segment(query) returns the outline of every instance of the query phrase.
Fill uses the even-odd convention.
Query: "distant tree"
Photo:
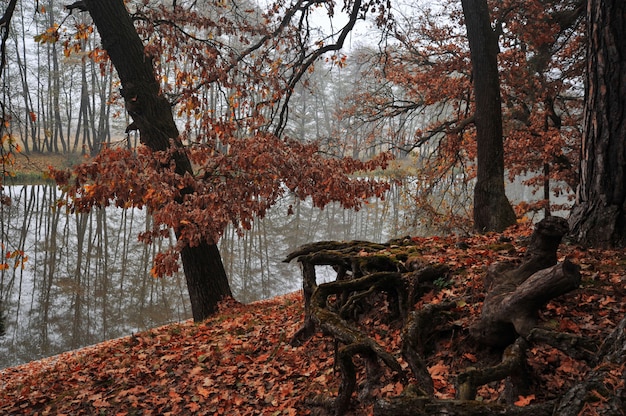
[[[580,178],[576,202],[570,216],[570,226],[572,235],[582,244],[600,247],[626,247],[626,3],[621,0],[589,0],[587,15],[588,34],[586,91],[583,144],[581,155]]]
[[[502,114],[498,62],[498,34],[492,29],[487,0],[462,0],[472,65],[472,81],[474,86],[475,104],[474,123],[476,127],[477,159],[477,179],[474,190],[474,227],[480,231],[501,231],[516,222],[515,213],[505,194],[504,181],[504,155],[502,125]]]
[[[10,203],[10,199],[4,195],[1,187],[4,182],[5,176],[9,173],[14,161],[14,153],[17,146],[13,137],[11,136],[9,128],[11,121],[11,116],[8,110],[5,101],[6,97],[4,94],[0,99],[0,203]],[[11,19],[14,13],[17,2],[17,0],[10,0],[0,19],[0,78],[6,76],[5,69],[7,58],[6,53],[7,41],[9,37]],[[0,263],[1,265],[6,263]]]
[[[526,205],[526,209],[543,209],[546,216],[553,210],[569,209],[568,203],[550,204],[551,196],[561,196],[575,189],[577,184],[577,163],[580,144],[583,100],[584,57],[584,15],[586,0],[535,0],[522,2],[504,2],[495,7],[497,14],[496,20],[502,27],[500,58],[505,142],[505,166],[510,180],[519,175],[525,175],[525,184],[543,191],[542,198],[536,204]]]
[[[6,95],[3,94],[0,98],[0,205],[11,205],[12,201],[10,196],[4,193],[4,182],[7,176],[13,175],[13,167],[15,160],[15,154],[20,152],[21,149],[11,131],[12,116],[5,103]],[[6,74],[5,68],[7,62],[6,49],[11,26],[11,20],[17,4],[17,0],[10,0],[0,19],[0,75],[4,85],[6,82],[5,78]],[[9,269],[11,267],[16,268],[23,265],[27,258],[24,252],[16,247],[13,247],[13,242],[7,241],[5,245],[4,238],[0,248],[0,274],[4,275],[4,270]],[[2,303],[0,300],[0,336],[4,335],[4,312]]]
[[[363,51],[367,57],[349,57],[348,65],[354,65],[354,61],[368,62],[356,82],[358,87],[344,112],[369,124],[372,135],[381,141],[387,140],[404,152],[412,152],[419,177],[417,184],[416,206],[431,207],[434,221],[443,216],[459,224],[467,222],[467,218],[454,218],[454,209],[432,195],[432,189],[446,192],[444,201],[450,202],[458,192],[460,182],[470,191],[477,174],[474,162],[477,158],[475,117],[476,111],[472,81],[479,76],[472,71],[465,26],[467,22],[457,1],[444,1],[429,7],[410,9],[394,27],[393,38],[382,50]],[[524,2],[512,1],[492,1],[487,3],[491,17],[490,28],[497,42],[504,148],[504,167],[510,181],[524,174],[526,184],[536,189],[544,189],[543,200],[531,205],[523,204],[518,207],[518,216],[527,210],[550,209],[550,196],[564,194],[576,186],[576,164],[580,134],[579,126],[582,110],[582,82],[584,62],[584,0],[529,0]],[[471,198],[454,202],[464,207],[471,203]],[[422,218],[425,210],[419,207]]]

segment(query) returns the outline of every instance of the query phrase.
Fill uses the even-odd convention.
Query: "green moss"
[[[44,177],[44,174],[39,172],[17,172],[12,176],[4,178],[4,184],[9,186],[14,185],[33,185],[50,184],[54,184],[54,180]]]
[[[438,289],[442,289],[452,287],[453,283],[452,280],[449,279],[445,277],[439,277],[433,281],[433,283]]]

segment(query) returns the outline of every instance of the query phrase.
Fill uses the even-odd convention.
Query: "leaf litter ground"
[[[339,383],[333,364],[333,343],[320,334],[298,348],[288,343],[302,323],[304,315],[302,294],[298,292],[246,305],[228,299],[221,304],[219,313],[199,325],[190,321],[165,326],[82,349],[0,371],[0,414],[55,415],[156,415],[179,414],[233,415],[328,415],[327,399],[336,396]],[[428,263],[447,263],[453,269],[450,281],[440,283],[438,289],[425,295],[421,303],[457,300],[459,312],[434,341],[428,365],[439,398],[454,398],[455,376],[471,365],[484,365],[486,352],[468,338],[466,327],[477,316],[484,296],[481,281],[485,268],[494,261],[519,259],[524,251],[524,243],[531,231],[527,224],[509,229],[504,236],[495,234],[472,236],[459,243],[458,237],[413,238],[413,242]],[[541,326],[592,338],[601,343],[626,312],[626,255],[625,251],[585,250],[573,245],[562,244],[559,252],[560,260],[566,257],[581,266],[582,283],[580,288],[549,303],[541,312]],[[519,405],[560,396],[590,370],[584,362],[575,360],[550,347],[538,345],[531,349],[528,359],[535,376],[534,394],[520,399]],[[407,366],[400,356],[400,323],[386,321],[383,314],[375,313],[360,318],[359,326]],[[401,394],[403,385],[390,375],[366,395],[355,395],[350,414],[362,415],[371,414],[373,399]],[[481,388],[478,396],[483,400],[496,400],[503,383],[492,383]]]

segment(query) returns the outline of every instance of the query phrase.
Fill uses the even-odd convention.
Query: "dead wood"
[[[472,325],[469,331],[478,342],[495,347],[504,347],[514,342],[518,335],[527,337],[532,329],[536,327],[538,310],[549,301],[578,287],[580,283],[579,267],[567,260],[557,265],[556,250],[561,239],[567,231],[567,221],[559,217],[548,217],[537,224],[522,264],[517,268],[509,269],[500,265],[490,268],[485,285],[488,289],[479,321]]]

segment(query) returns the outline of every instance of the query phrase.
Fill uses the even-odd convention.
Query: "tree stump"
[[[560,217],[548,217],[537,224],[525,256],[521,264],[512,270],[499,264],[491,266],[485,279],[485,285],[488,291],[484,301],[480,319],[470,327],[470,332],[474,339],[483,344],[495,347],[505,347],[513,343],[518,336],[527,337],[536,326],[538,309],[552,299],[577,288],[580,283],[579,267],[567,260],[557,264],[556,252],[562,238],[568,231],[567,221]]]

